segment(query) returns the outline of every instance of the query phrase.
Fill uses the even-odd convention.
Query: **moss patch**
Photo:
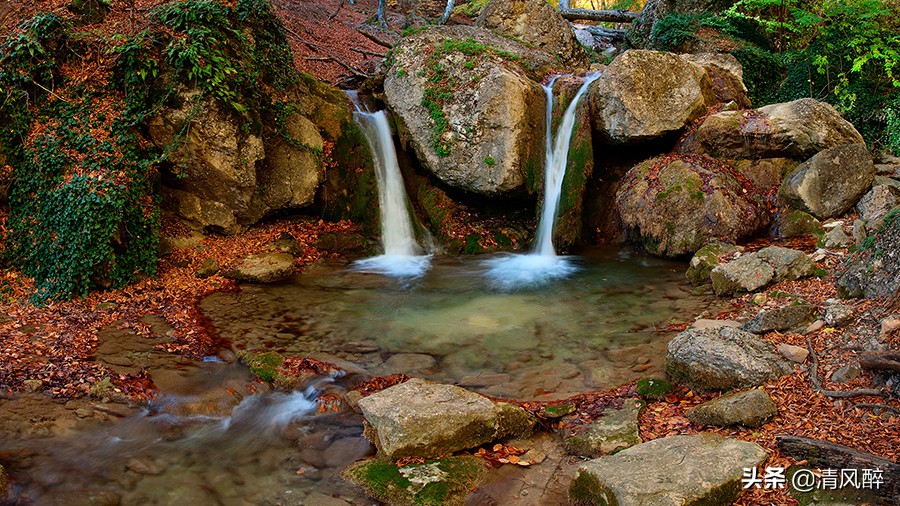
[[[658,400],[662,399],[673,390],[673,385],[668,381],[664,379],[642,378],[637,381],[635,392],[644,399]]]
[[[279,375],[278,370],[284,363],[285,357],[275,352],[267,352],[263,353],[252,351],[242,350],[238,352],[238,358],[244,361],[248,366],[252,374],[264,381],[271,382],[275,381]]]
[[[399,467],[392,463],[375,460],[367,461],[351,466],[342,473],[344,478],[364,488],[369,495],[388,504],[402,506],[423,506],[456,505],[463,504],[467,495],[484,477],[486,470],[481,459],[469,456],[457,456]]]

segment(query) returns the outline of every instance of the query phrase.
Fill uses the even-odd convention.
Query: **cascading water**
[[[427,255],[417,241],[415,235],[415,227],[411,216],[409,204],[398,162],[390,128],[385,111],[367,112],[354,93],[350,95],[356,109],[354,116],[369,143],[375,164],[376,178],[378,186],[382,239],[385,254],[357,261],[353,265],[353,269],[362,272],[373,272],[395,277],[419,277],[427,271],[430,265],[431,255]]]
[[[554,99],[553,94],[553,87],[558,75],[543,86],[547,97],[546,120],[545,182],[543,205],[532,253],[521,255],[509,255],[488,261],[488,276],[493,286],[505,290],[536,285],[555,279],[563,278],[578,270],[571,259],[557,255],[553,243],[553,236],[567,163],[570,143],[575,123],[575,115],[579,102],[592,82],[600,77],[600,73],[589,73],[564,113],[554,138],[551,132]]]

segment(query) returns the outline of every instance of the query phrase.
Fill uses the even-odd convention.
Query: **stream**
[[[579,271],[569,278],[543,287],[509,291],[494,289],[485,275],[490,257],[433,257],[432,267],[423,277],[398,279],[349,270],[345,262],[329,261],[316,264],[287,284],[243,286],[239,292],[211,294],[200,304],[216,333],[234,349],[261,349],[337,362],[351,373],[344,377],[320,378],[297,392],[279,392],[251,378],[245,366],[215,359],[187,364],[168,355],[159,356],[161,365],[146,367],[163,392],[149,405],[120,417],[90,418],[48,433],[0,436],[0,459],[10,470],[16,482],[10,499],[19,504],[372,504],[360,491],[338,477],[343,467],[375,451],[362,436],[362,417],[349,410],[319,414],[315,397],[322,392],[341,394],[363,378],[400,372],[461,386],[490,395],[521,400],[559,399],[590,390],[613,387],[643,376],[662,376],[666,344],[673,335],[653,332],[654,328],[688,320],[711,306],[708,297],[693,295],[683,275],[684,265],[613,248],[590,248],[568,258]],[[22,396],[23,413],[54,401]]]

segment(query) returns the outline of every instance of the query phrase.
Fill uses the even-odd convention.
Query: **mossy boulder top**
[[[560,65],[571,71],[586,68],[591,64],[587,54],[576,38],[571,26],[559,13],[556,9],[543,0],[492,0],[476,20],[476,25],[492,30],[500,34],[510,37],[555,56]]]
[[[545,94],[538,82],[550,68],[552,60],[549,55],[479,27],[455,26],[432,28],[402,39],[392,52],[384,84],[386,103],[397,119],[401,138],[426,169],[447,185],[482,195],[498,195],[524,191],[526,170],[539,170],[543,166]]]

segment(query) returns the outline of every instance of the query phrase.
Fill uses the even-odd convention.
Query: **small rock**
[[[224,274],[226,278],[233,279],[237,281],[253,283],[272,283],[285,280],[294,273],[294,260],[292,256],[286,253],[264,253],[257,255],[252,255],[245,258],[238,267]]]
[[[811,324],[804,330],[803,335],[809,335],[815,333],[822,329],[826,326],[826,322],[823,320],[817,320]]]
[[[284,232],[279,235],[271,245],[272,248],[278,251],[289,254],[294,257],[302,256],[303,252],[301,244],[290,233]]]
[[[835,227],[823,236],[820,242],[821,246],[831,249],[840,248],[844,248],[852,244],[853,240],[845,233],[841,227]]]
[[[826,307],[824,320],[827,325],[837,327],[842,327],[848,324],[852,321],[854,314],[854,307],[840,303],[835,303]]]
[[[700,425],[713,425],[718,426],[741,425],[749,427],[760,427],[772,419],[777,415],[777,407],[765,391],[757,389],[734,393],[725,395],[699,405],[686,411],[685,416],[693,422]]]
[[[835,371],[831,376],[831,381],[838,383],[848,383],[860,376],[862,370],[858,362],[854,361],[854,362],[842,366]]]
[[[541,412],[541,414],[544,418],[551,419],[557,419],[574,412],[576,408],[573,404],[561,404],[557,405],[546,406]]]
[[[760,312],[742,327],[743,330],[757,334],[763,334],[774,330],[781,331],[792,329],[798,326],[806,323],[814,319],[817,313],[817,308],[807,304],[800,304],[796,305],[791,305]]]
[[[880,336],[880,340],[884,342],[892,335],[900,329],[900,319],[896,318],[886,318],[881,321]]]
[[[884,184],[875,186],[859,200],[856,207],[860,215],[860,219],[864,221],[868,229],[875,229],[879,227],[883,221],[885,216],[900,205],[900,187],[893,185]]]
[[[84,418],[91,417],[93,414],[93,410],[88,408],[79,408],[75,410],[75,414],[80,418]]]
[[[641,378],[636,382],[635,392],[643,398],[654,400],[658,400],[662,399],[673,390],[673,385],[668,381],[664,379],[645,378]]]
[[[426,463],[413,463],[400,467],[393,462],[386,462],[382,460],[367,460],[353,465],[343,471],[342,476],[365,489],[371,496],[386,504],[411,505],[436,504],[459,505],[464,504],[465,499],[482,479],[487,470],[482,459],[472,456],[453,456]]]
[[[219,265],[217,260],[213,257],[208,257],[203,263],[197,270],[194,274],[195,277],[203,279],[210,277],[218,273],[219,269]]]
[[[352,342],[348,342],[341,346],[341,350],[348,353],[369,353],[381,350],[377,343],[370,341],[354,341]]]
[[[809,355],[808,349],[798,346],[782,343],[775,349],[783,356],[792,362],[801,363],[805,362]]]
[[[520,461],[524,461],[533,464],[540,464],[546,459],[547,455],[542,451],[535,448],[532,448],[520,456]]]
[[[160,461],[147,458],[130,458],[126,463],[126,469],[133,471],[139,474],[148,475],[153,475],[153,476],[162,474],[166,468],[165,464]]]
[[[853,223],[853,239],[856,244],[860,244],[864,242],[868,235],[866,226],[866,222],[860,219],[856,219]]]
[[[111,311],[116,309],[118,308],[118,304],[111,302],[102,302],[97,305],[97,308],[101,310],[107,310]]]
[[[351,504],[345,500],[327,495],[320,492],[312,492],[306,496],[301,504],[305,506],[350,506]]]
[[[29,380],[24,380],[23,383],[25,387],[26,391],[33,392],[38,392],[43,390],[43,381],[38,379],[33,379]]]
[[[622,408],[606,408],[598,419],[590,424],[585,432],[577,435],[570,435],[564,438],[564,447],[569,454],[590,457],[599,457],[605,455],[609,455],[643,442],[639,436],[638,417],[646,405],[641,401],[634,399],[625,399]],[[572,433],[568,429],[566,433]]]
[[[743,248],[730,244],[719,242],[714,242],[703,247],[693,255],[686,273],[687,279],[695,286],[703,285],[710,282],[710,273],[712,269],[719,265],[719,257],[735,251],[743,250]]]
[[[755,293],[751,299],[751,302],[755,305],[761,306],[765,304],[768,300],[767,294],[763,293]]]
[[[733,320],[722,320],[702,319],[698,319],[693,322],[690,328],[695,329],[711,329],[725,327],[739,328],[741,326],[740,322]]]

